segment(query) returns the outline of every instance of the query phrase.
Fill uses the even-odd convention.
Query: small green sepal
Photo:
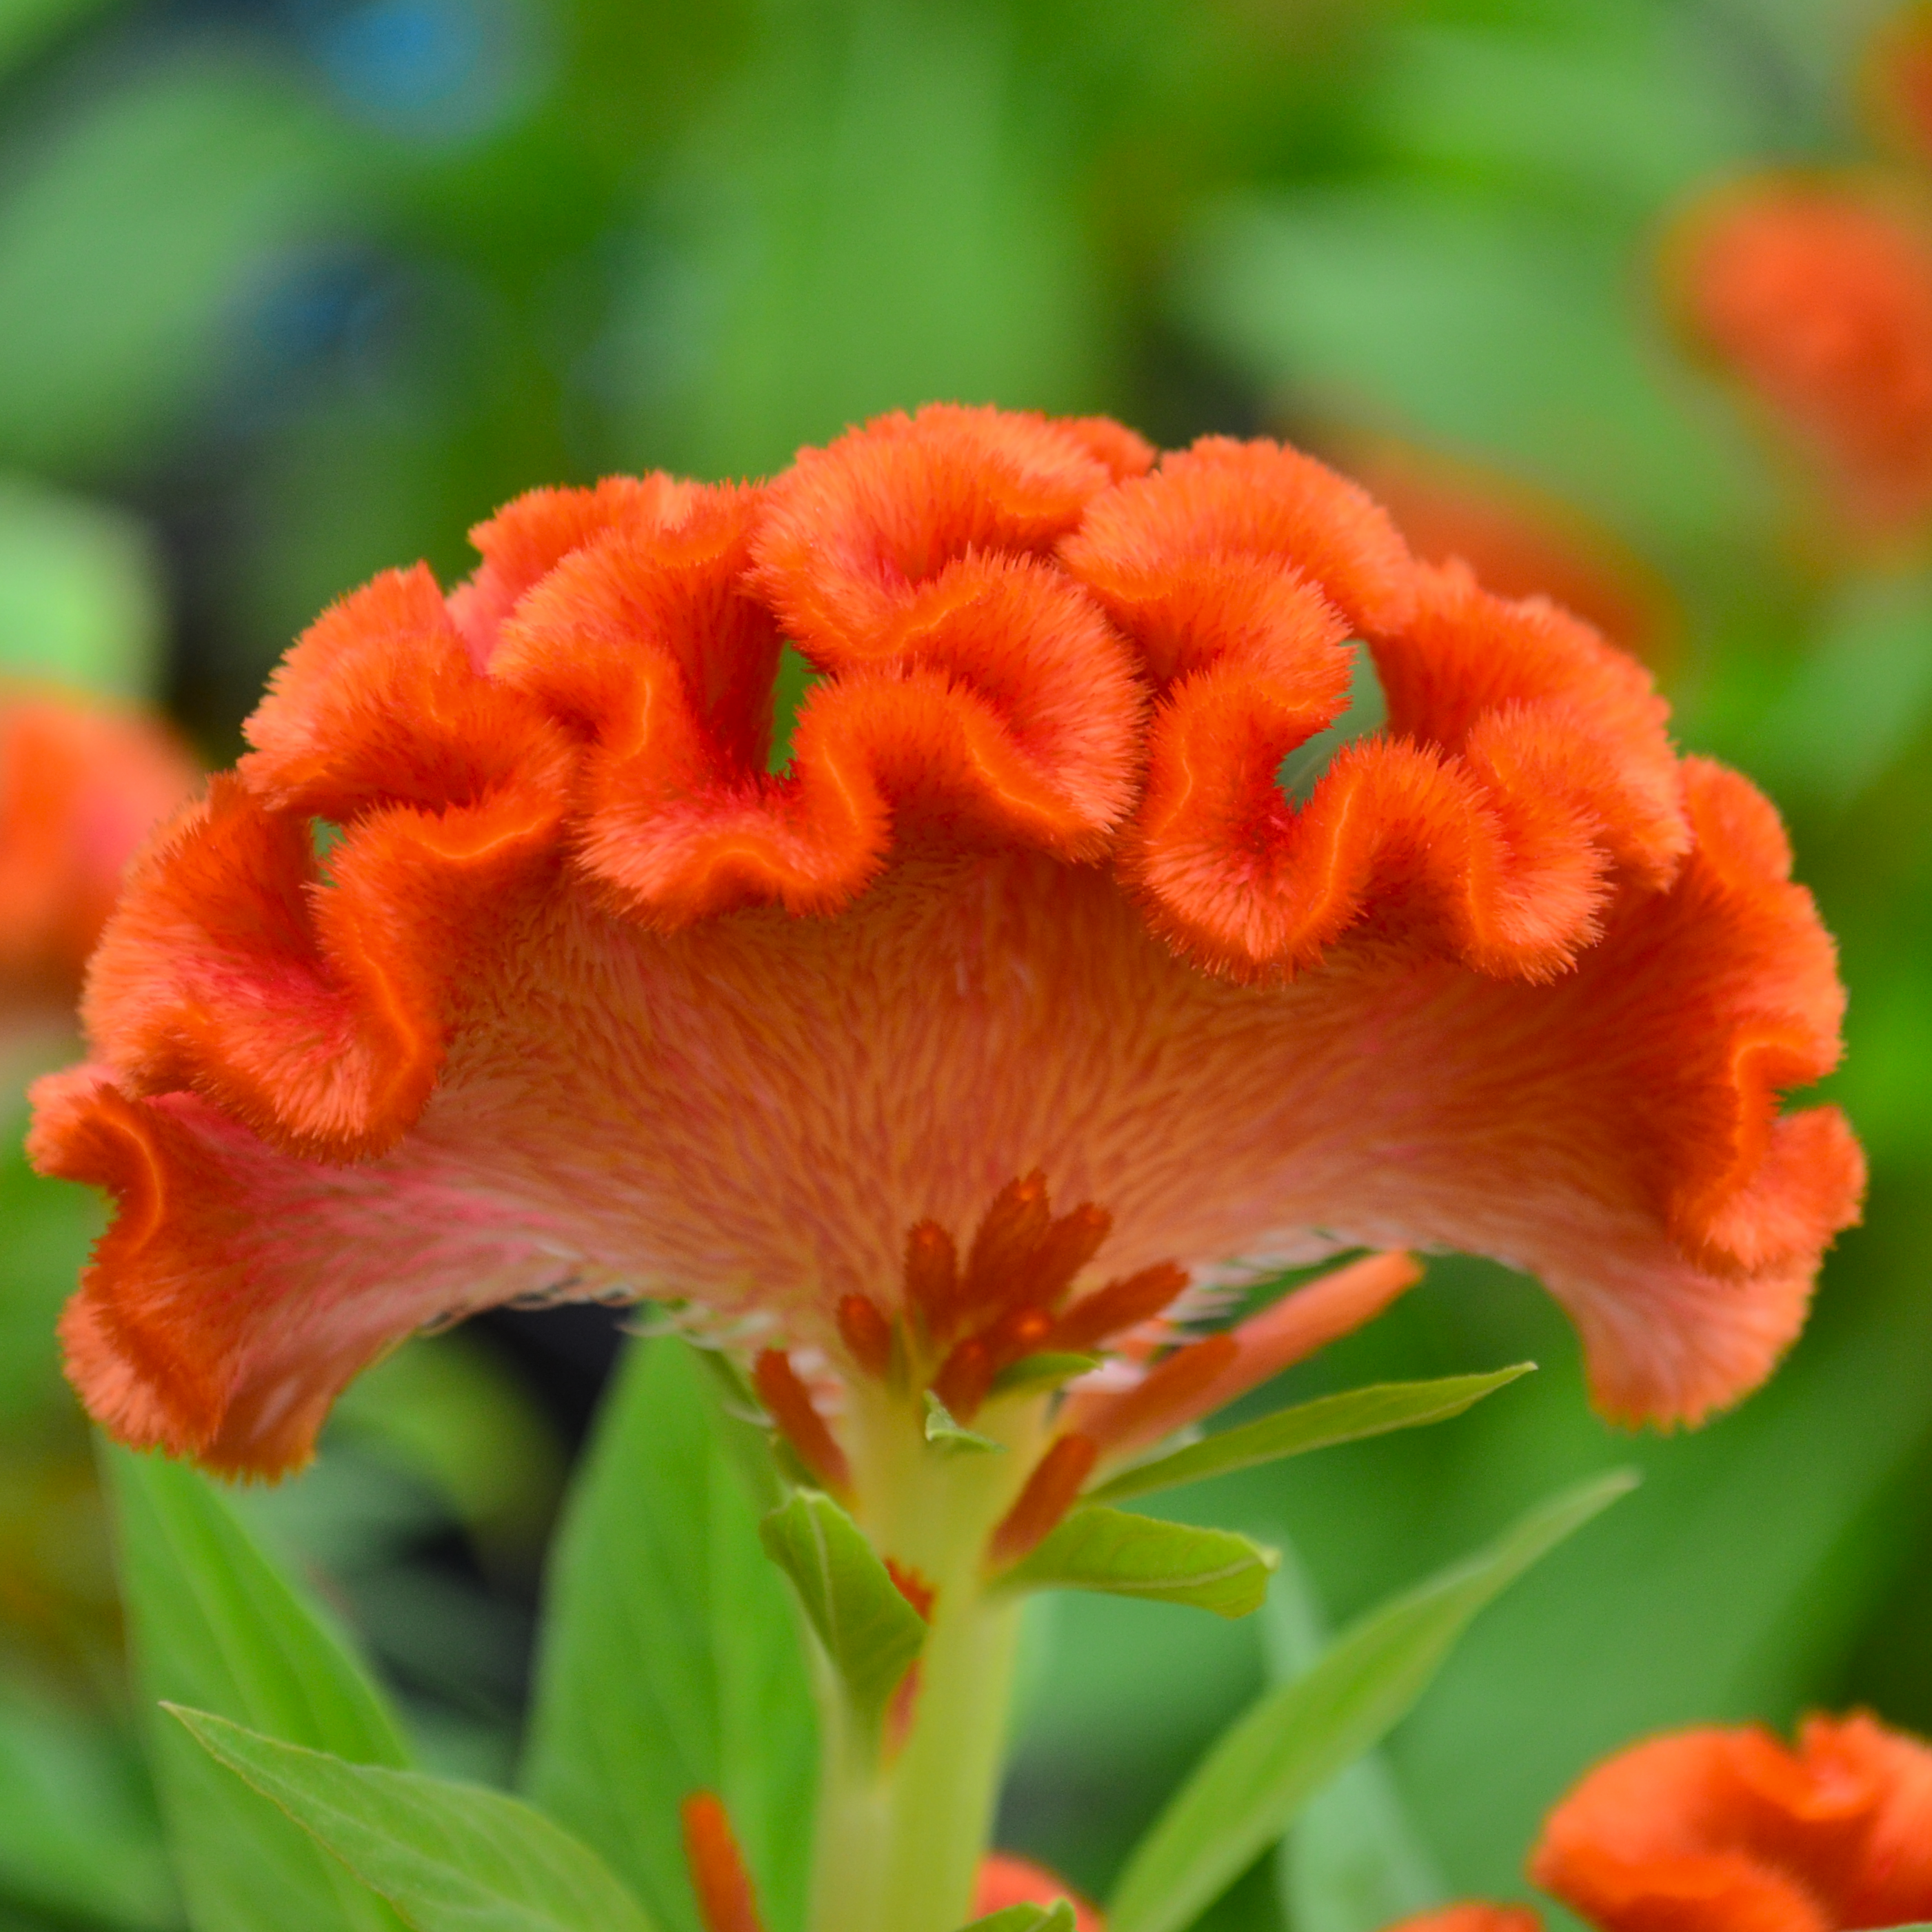
[[[1006,1445],[984,1435],[971,1430],[957,1421],[934,1392],[929,1389],[924,1393],[925,1412],[924,1432],[926,1441],[944,1450],[980,1453],[1004,1451]]]
[[[1102,1505],[1076,1508],[1035,1550],[998,1579],[1000,1587],[1023,1589],[1073,1588],[1188,1604],[1231,1619],[1246,1616],[1264,1600],[1269,1576],[1279,1564],[1279,1554],[1239,1534],[1137,1515]]]
[[[766,1551],[792,1581],[808,1619],[844,1686],[855,1712],[868,1725],[877,1725],[889,1700],[925,1646],[926,1623],[900,1591],[861,1530],[836,1501],[820,1491],[802,1489],[762,1520],[759,1532]]]
[[[1063,1898],[1048,1908],[1031,1904],[1016,1904],[971,1922],[961,1932],[1073,1932],[1077,1921],[1071,1903]]]

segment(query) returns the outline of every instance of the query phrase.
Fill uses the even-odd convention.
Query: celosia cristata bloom
[[[404,1331],[516,1296],[625,1293],[679,1299],[845,1372],[884,1373],[908,1334],[967,1408],[1016,1351],[1118,1336],[1204,1267],[1424,1243],[1496,1255],[1540,1275],[1581,1327],[1598,1400],[1620,1416],[1692,1419],[1755,1384],[1799,1328],[1822,1249],[1856,1211],[1860,1159],[1836,1111],[1779,1114],[1777,1096],[1833,1064],[1841,1000],[1832,953],[1769,806],[1739,777],[1673,752],[1646,674],[1553,606],[1496,601],[1460,569],[1420,567],[1364,493],[1292,448],[1214,439],[1162,459],[1118,426],[942,406],[854,431],[765,485],[707,488],[657,476],[526,496],[478,530],[479,572],[447,597],[424,568],[386,574],[329,610],[292,652],[247,729],[252,750],[148,855],[95,958],[86,1007],[94,1059],[40,1085],[33,1150],[44,1168],[111,1189],[120,1206],[64,1328],[72,1372],[94,1412],[124,1436],[255,1471],[298,1463],[343,1382]],[[1291,1298],[1281,1331],[1171,1357],[1156,1396],[1081,1397],[1103,1448],[1196,1412],[1340,1318]],[[1344,749],[1299,809],[1275,783],[1282,755],[1336,715],[1355,638],[1367,640],[1388,698],[1388,731]],[[804,1454],[834,1478],[839,1447],[774,1348],[759,1385]],[[782,776],[766,772],[782,639],[819,670]],[[1375,1261],[1338,1296],[1355,1320],[1410,1277]],[[1080,1475],[1078,1450],[1043,1473],[1039,1516]],[[1079,1291],[1103,1244],[1108,1300]]]
[[[1725,190],[1686,222],[1673,253],[1678,299],[1690,332],[1786,425],[1823,472],[1854,523],[1884,528],[1916,524],[1932,509],[1932,227],[1870,195],[1826,181],[1774,177]]]
[[[1793,1751],[1762,1729],[1700,1730],[1657,1738],[1618,1754],[1590,1772],[1551,1814],[1531,1864],[1532,1877],[1603,1932],[1844,1932],[1932,1921],[1932,1750],[1864,1716],[1808,1720]]]
[[[80,991],[82,969],[113,904],[123,870],[141,842],[181,805],[196,781],[188,755],[162,728],[144,716],[64,692],[0,686],[0,1010],[70,1009]]]

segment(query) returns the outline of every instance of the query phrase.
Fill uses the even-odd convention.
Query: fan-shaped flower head
[[[886,1375],[909,1348],[966,1412],[1018,1354],[1094,1347],[1148,1319],[1193,1270],[1424,1243],[1482,1252],[1539,1274],[1581,1326],[1598,1400],[1622,1416],[1692,1419],[1755,1384],[1798,1329],[1822,1246],[1856,1212],[1859,1156],[1835,1111],[1779,1115],[1777,1096],[1833,1064],[1840,1000],[1832,954],[1769,806],[1739,778],[1673,753],[1646,674],[1552,605],[1493,599],[1462,568],[1419,567],[1363,493],[1292,448],[1210,439],[1161,460],[1118,426],[939,406],[854,431],[765,486],[706,488],[656,476],[525,496],[477,531],[482,568],[448,597],[423,567],[383,575],[328,612],[292,651],[247,729],[252,749],[148,854],[94,962],[86,1005],[94,1060],[40,1086],[34,1150],[46,1168],[110,1188],[120,1207],[64,1324],[71,1370],[93,1410],[124,1436],[255,1471],[298,1462],[341,1384],[404,1331],[515,1296],[643,1294],[762,1324],[760,1387],[806,1456],[834,1478],[840,1444],[803,1383]],[[1140,1389],[1078,1398],[1088,1443],[1114,1450],[1202,1407],[1387,1300],[1412,1270],[1375,1260],[1162,1366]],[[1366,641],[1388,695],[1387,731],[1342,748],[1301,806],[1276,784],[1282,757],[1337,716],[1354,640]],[[767,775],[774,673],[788,638],[818,672],[783,775]],[[1077,1444],[1040,1479],[1077,1485]]]
[[[10,1019],[33,1012],[70,1012],[80,991],[83,968],[112,906],[122,871],[143,839],[179,806],[194,784],[194,769],[184,752],[160,727],[142,715],[50,687],[0,686],[0,1012]]]
[[[1690,332],[1765,406],[1817,465],[1851,524],[1882,531],[1918,524],[1932,508],[1932,228],[1872,193],[1824,179],[1772,176],[1740,184],[1709,198],[1683,225],[1673,255],[1676,298]]]
[[[1656,1738],[1619,1754],[1590,1772],[1551,1813],[1532,1862],[1532,1877],[1604,1932],[1832,1932],[1920,1923],[1932,1917],[1932,1748],[1858,1715],[1808,1720],[1794,1751],[1760,1728],[1694,1730]]]

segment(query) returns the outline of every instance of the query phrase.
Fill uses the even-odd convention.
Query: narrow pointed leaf
[[[338,1634],[260,1549],[217,1486],[188,1466],[106,1447],[103,1456],[116,1505],[122,1583],[140,1692],[154,1716],[150,1728],[156,1780],[173,1858],[196,1932],[289,1932],[292,1926],[329,1926],[333,1932],[394,1932],[392,1910],[321,1852],[280,1810],[224,1774],[154,1708],[162,1701],[186,1702],[356,1762],[400,1766],[406,1760],[397,1728],[381,1697]]]
[[[1076,1922],[1073,1908],[1063,1898],[1048,1908],[1027,1903],[1010,1906],[972,1922],[961,1932],[1074,1932]]]
[[[1089,1505],[1074,1510],[1030,1554],[1004,1574],[1002,1585],[1018,1588],[1074,1588],[1191,1605],[1230,1618],[1246,1616],[1261,1605],[1276,1558],[1274,1553],[1239,1534],[1135,1515],[1106,1507]]]
[[[760,1529],[767,1551],[795,1586],[804,1610],[863,1722],[877,1723],[887,1701],[924,1646],[926,1624],[893,1582],[884,1564],[850,1517],[832,1498],[815,1490],[802,1490],[764,1519]]]
[[[700,1932],[684,1858],[677,1806],[694,1790],[717,1792],[729,1810],[772,1932],[799,1932],[804,1912],[817,1753],[815,1720],[802,1633],[790,1591],[765,1556],[750,1481],[778,1490],[748,1396],[721,1358],[668,1336],[632,1344],[608,1394],[551,1559],[524,1791],[596,1850],[669,1932]]]
[[[974,1431],[959,1424],[936,1394],[928,1389],[924,1397],[926,1412],[923,1433],[927,1442],[942,1448],[972,1452],[1004,1452],[1006,1445],[988,1436]]]
[[[1124,1501],[1317,1449],[1449,1419],[1534,1367],[1526,1362],[1494,1372],[1413,1382],[1378,1384],[1310,1402],[1213,1436],[1157,1459],[1132,1467],[1089,1492],[1096,1502]]]
[[[1357,1623],[1306,1676],[1264,1694],[1214,1745],[1133,1852],[1108,1910],[1109,1932],[1176,1932],[1192,1921],[1286,1829],[1307,1798],[1384,1735],[1415,1702],[1474,1616],[1542,1556],[1634,1485],[1634,1476],[1620,1472],[1570,1490],[1524,1517],[1492,1545]]]
[[[212,1715],[171,1706],[169,1709],[212,1759],[275,1805],[366,1884],[388,1899],[416,1932],[653,1932],[644,1909],[592,1850],[523,1802],[487,1788],[387,1768],[354,1765],[333,1755],[280,1742]]]
[[[1306,1802],[1282,1841],[1277,1855],[1277,1892],[1287,1924],[1296,1932],[1376,1932],[1446,1901],[1450,1894],[1408,1816],[1393,1771],[1379,1748],[1365,1752]],[[1271,1682],[1289,1683],[1317,1665],[1329,1636],[1311,1586],[1291,1549],[1286,1550],[1262,1616],[1262,1634]]]

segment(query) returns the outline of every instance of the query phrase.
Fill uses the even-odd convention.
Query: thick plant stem
[[[883,1553],[914,1569],[934,1591],[931,1626],[904,1727],[889,1716],[884,1738],[855,1718],[829,1667],[820,1673],[824,1742],[811,1921],[812,1932],[956,1932],[970,1919],[976,1866],[987,1845],[998,1792],[1018,1642],[1018,1599],[987,1587],[981,1565],[988,1536],[1034,1457],[1040,1421],[1037,1405],[986,1424],[1012,1443],[1007,1454],[964,1455],[937,1449],[919,1437],[898,1407],[851,1418],[861,1450],[856,1460],[865,1527]]]
[[[953,1932],[970,1919],[976,1869],[988,1840],[998,1794],[1017,1641],[1018,1606],[1016,1600],[982,1598],[968,1610],[937,1620],[921,1666],[917,1720],[901,1752],[883,1766],[877,1740],[857,1734],[835,1690],[820,1790],[812,1926],[818,1932]]]

